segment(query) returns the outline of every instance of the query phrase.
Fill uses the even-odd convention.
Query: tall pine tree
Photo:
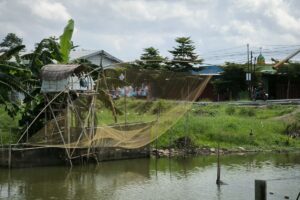
[[[199,57],[195,52],[196,47],[192,44],[195,43],[189,38],[191,37],[179,37],[177,38],[176,39],[177,47],[173,47],[173,50],[168,51],[173,55],[173,59],[171,60],[169,68],[172,70],[177,71],[187,71],[192,70],[197,68],[196,64],[200,64],[204,61],[203,60],[198,58]]]
[[[163,68],[164,66],[163,62],[165,61],[165,58],[164,58],[160,55],[159,50],[154,48],[155,47],[149,47],[142,50],[144,51],[142,55],[141,56],[139,61],[137,61],[138,66],[145,69],[154,69],[158,70]]]

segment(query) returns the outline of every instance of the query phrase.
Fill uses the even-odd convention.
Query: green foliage
[[[231,97],[235,99],[239,98],[239,93],[242,91],[246,90],[247,86],[245,78],[245,69],[244,71],[245,66],[243,65],[236,64],[232,63],[227,63],[225,67],[224,66],[224,71],[220,78],[213,81],[214,88],[216,92],[222,95]]]
[[[171,104],[170,104],[165,100],[160,100],[156,101],[153,108],[152,109],[152,113],[155,114],[159,114],[165,112],[165,111],[170,109],[171,108]]]
[[[9,61],[13,56],[18,58],[16,58],[17,62],[19,57],[19,52],[24,49],[25,49],[25,45],[18,45],[20,46],[16,46],[9,48],[11,49],[4,50],[4,52],[1,56],[0,54],[0,61]]]
[[[8,49],[14,48],[18,46],[21,46],[23,41],[23,39],[18,37],[15,33],[8,33],[1,43],[0,42],[0,47],[5,47],[10,48]]]
[[[252,108],[244,108],[244,107],[239,110],[239,115],[244,116],[252,117],[256,115],[256,111]]]
[[[228,115],[231,115],[235,114],[236,110],[235,107],[231,106],[229,106],[225,109],[225,113]]]
[[[74,29],[74,20],[70,19],[68,22],[68,23],[64,29],[64,31],[62,35],[60,37],[60,52],[62,56],[62,63],[68,63],[69,61],[69,56],[70,52],[73,47],[73,45],[72,41],[71,41]]]
[[[159,50],[154,48],[155,47],[149,47],[144,49],[144,53],[141,55],[140,60],[136,62],[136,65],[141,68],[147,69],[151,69],[156,70],[162,69],[164,68],[164,64],[163,63],[165,60],[165,58],[164,58],[160,55]]]
[[[31,72],[19,61],[19,52],[25,48],[24,44],[16,46],[9,42],[8,49],[3,50],[4,52],[0,57],[0,104],[4,106],[6,111],[11,117],[15,117],[19,110],[20,105],[12,99],[12,95],[17,92],[21,92],[26,95],[28,94],[25,89],[26,85],[26,80],[31,76]],[[16,61],[10,61],[14,57]]]
[[[300,137],[300,123],[298,122],[294,122],[292,123],[287,125],[286,130],[286,134],[291,137],[294,138]]]
[[[286,65],[284,65],[282,66],[277,69],[277,73],[280,74],[281,74],[288,77],[289,79],[294,80],[298,80],[296,79],[300,78],[300,64],[298,63],[290,63]]]
[[[199,69],[193,65],[197,64],[201,64],[203,61],[203,59],[199,59],[199,57],[195,52],[195,47],[192,40],[188,37],[179,37],[175,40],[177,44],[177,46],[172,48],[174,49],[169,51],[173,56],[172,60],[169,67],[171,70],[178,71],[186,71]]]

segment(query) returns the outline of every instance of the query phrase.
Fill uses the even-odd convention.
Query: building
[[[86,60],[90,62],[95,65],[100,65],[101,61],[104,68],[109,67],[113,67],[114,65],[122,62],[123,61],[113,56],[107,52],[103,50],[74,50],[70,52],[70,59],[71,61],[78,60]]]
[[[263,84],[264,90],[268,93],[269,99],[275,99],[300,98],[300,89],[299,91],[300,84],[300,80],[296,78],[289,78],[287,74],[288,73],[283,73],[279,72],[275,69],[273,64],[266,64],[263,55],[260,53],[257,60],[256,67],[256,72],[260,72],[261,74],[261,80]],[[284,66],[281,66],[276,69],[278,69]]]
[[[215,78],[221,75],[224,71],[220,66],[211,65],[209,66],[202,66],[201,65],[200,70],[190,72],[194,75],[205,76],[212,76],[212,78],[206,86],[204,90],[198,99],[199,100],[203,99],[215,101],[221,100],[219,95],[215,93],[214,88],[212,82]]]
[[[41,91],[42,93],[61,92],[65,90],[68,91],[75,91],[86,92],[93,91],[95,84],[91,76],[87,74],[88,71],[86,66],[77,64],[70,65],[54,64],[44,65],[41,71],[42,82]]]

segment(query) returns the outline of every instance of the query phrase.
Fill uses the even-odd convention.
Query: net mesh
[[[120,68],[109,69],[96,73],[93,77],[96,83],[93,91],[65,91],[58,94],[44,94],[47,101],[47,105],[42,112],[45,117],[45,123],[44,127],[31,137],[28,143],[39,146],[43,146],[67,148],[74,148],[117,147],[132,149],[144,147],[163,134],[175,124],[191,107],[191,103],[199,98],[212,76],[204,76],[192,75],[188,73],[150,70],[140,70],[120,67]],[[64,96],[58,100],[53,100],[58,96]]]

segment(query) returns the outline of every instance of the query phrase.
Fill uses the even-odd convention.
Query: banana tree
[[[20,109],[20,105],[16,102],[11,100],[13,94],[17,92],[23,93],[25,95],[29,95],[26,89],[26,85],[24,80],[25,80],[31,76],[31,72],[21,63],[19,55],[20,51],[26,47],[24,45],[20,45],[15,47],[11,47],[10,49],[4,51],[4,53],[0,55],[0,104],[4,105],[7,112],[11,117],[15,117]]]

